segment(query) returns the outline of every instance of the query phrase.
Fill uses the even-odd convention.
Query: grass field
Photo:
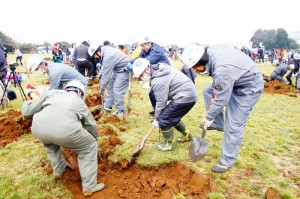
[[[217,163],[221,153],[223,132],[209,131],[205,137],[210,146],[206,156],[200,161],[196,163],[191,162],[188,153],[189,143],[177,145],[175,151],[162,153],[155,150],[154,146],[159,143],[159,134],[157,129],[146,142],[146,146],[137,160],[138,164],[154,166],[164,163],[183,162],[188,165],[190,169],[208,174],[216,182],[217,188],[207,196],[212,199],[223,198],[264,198],[266,190],[271,187],[278,191],[283,198],[300,198],[300,128],[299,124],[300,112],[299,93],[296,98],[285,95],[263,93],[251,114],[245,129],[243,140],[236,165],[228,172],[224,174],[215,174],[211,172],[211,167]],[[0,149],[0,198],[70,198],[71,196],[61,183],[56,183],[53,177],[46,174],[41,167],[41,162],[49,162],[41,144],[36,142],[32,135],[25,135],[17,142],[12,143]],[[149,89],[143,89],[141,84],[137,81],[132,81],[132,112],[129,120],[125,122],[127,132],[118,135],[124,144],[115,148],[113,161],[130,158],[131,153],[150,128],[152,117],[147,113],[152,110],[148,96]],[[195,107],[182,119],[194,135],[200,135],[199,125],[205,114],[202,90],[204,86],[212,81],[210,77],[199,75],[196,79],[196,86],[200,97]],[[21,83],[24,88],[29,83],[33,85],[40,85],[47,77],[40,77],[32,73],[28,79]],[[22,101],[19,96],[18,100],[11,101],[7,109],[0,112],[4,113],[10,109],[20,110],[22,106]],[[274,68],[269,64],[260,64],[260,68],[263,73],[269,75]],[[172,61],[172,65],[177,68],[181,68],[181,63]],[[25,67],[18,67],[17,72],[25,71]],[[185,198],[178,193],[174,198]],[[9,55],[9,62],[13,61],[14,57]],[[28,55],[24,55],[24,63],[26,63]],[[20,96],[19,90],[12,88]]]

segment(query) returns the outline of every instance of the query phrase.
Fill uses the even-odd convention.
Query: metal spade
[[[203,128],[201,137],[196,137],[195,135],[189,149],[190,156],[193,162],[197,162],[198,161],[204,157],[209,147],[209,145],[204,138],[206,133],[207,128],[207,124],[205,122]]]

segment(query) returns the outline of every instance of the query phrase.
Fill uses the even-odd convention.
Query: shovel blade
[[[193,137],[193,140],[190,146],[189,151],[190,156],[193,162],[197,162],[198,161],[204,157],[209,147],[209,145],[204,138],[197,137]]]

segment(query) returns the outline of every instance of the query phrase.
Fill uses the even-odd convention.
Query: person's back
[[[65,84],[72,80],[77,80],[81,82],[84,86],[87,86],[88,82],[87,79],[76,70],[73,68],[67,65],[60,63],[54,63],[48,65],[48,73],[50,81],[50,90],[53,89],[61,89],[63,85],[64,84]]]
[[[80,116],[78,113],[87,108],[83,100],[79,97],[77,93],[73,92],[69,92],[62,90],[51,90],[45,94],[44,98],[46,98],[42,105],[43,107],[42,111],[35,114],[33,118],[34,121],[32,125],[32,130],[35,132],[44,133],[42,134],[47,135],[50,137],[54,135],[58,136],[66,134],[66,133],[71,134],[81,129],[82,125],[80,121]]]

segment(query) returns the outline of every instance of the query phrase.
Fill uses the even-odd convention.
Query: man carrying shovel
[[[213,78],[213,86],[210,84],[203,89],[204,99],[206,107],[206,115],[204,118],[204,126],[211,127],[216,127],[211,129],[224,129],[223,125],[224,123],[223,110],[226,106],[226,123],[223,141],[223,149],[219,163],[212,168],[213,172],[222,173],[226,172],[229,168],[233,167],[236,161],[238,153],[242,140],[244,129],[252,109],[258,100],[264,88],[264,84],[262,75],[256,63],[248,56],[244,53],[236,49],[224,46],[213,46],[206,48],[197,44],[190,44],[184,51],[182,55],[182,60],[188,68],[193,68],[195,72],[199,74],[205,71]],[[214,99],[212,102],[211,106],[209,106],[212,96],[214,93]]]
[[[24,102],[22,110],[22,113],[25,118],[33,118],[32,125],[32,133],[38,140],[42,142],[48,157],[50,159],[54,175],[61,178],[66,168],[66,163],[61,154],[61,147],[69,149],[78,154],[77,159],[82,181],[82,187],[84,196],[89,196],[96,192],[101,190],[105,187],[103,183],[97,184],[97,176],[98,162],[97,164],[98,145],[97,141],[98,137],[98,127],[91,113],[83,100],[82,100],[85,94],[83,84],[78,81],[71,81],[65,86],[65,90],[53,90],[49,91],[38,99]]]
[[[198,95],[194,84],[188,77],[178,70],[165,63],[160,63],[152,65],[150,70],[150,62],[146,59],[140,58],[134,61],[132,68],[134,75],[137,77],[142,77],[146,79],[150,77],[150,84],[156,98],[155,118],[152,123],[152,125],[161,129],[165,142],[166,143],[156,146],[156,149],[160,151],[170,151],[175,149],[174,131],[173,127],[181,133],[182,137],[177,139],[178,142],[184,142],[192,140],[192,135],[181,120],[193,107],[198,99]]]

